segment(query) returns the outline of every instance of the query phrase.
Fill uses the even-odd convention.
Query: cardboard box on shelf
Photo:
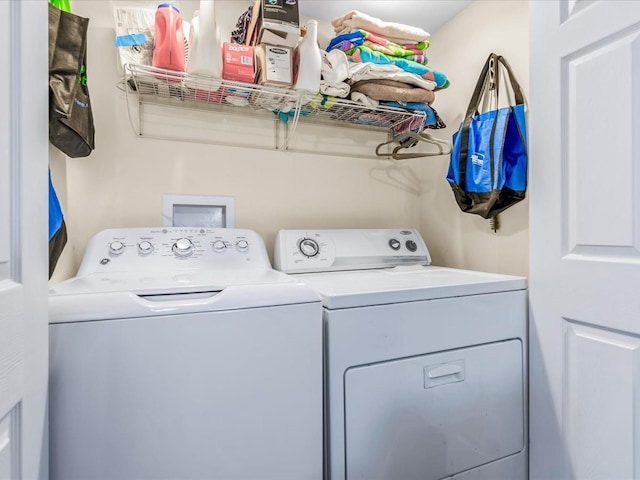
[[[298,0],[255,0],[253,9],[251,22],[247,28],[246,43],[250,45],[256,45],[260,43],[290,47],[294,48],[300,36],[298,4]]]
[[[276,45],[261,44],[255,47],[256,65],[256,83],[262,85],[292,86],[293,77],[292,48]]]
[[[250,46],[224,42],[222,47],[223,67],[222,77],[225,79],[249,83],[253,83],[255,78],[255,74],[254,47]]]

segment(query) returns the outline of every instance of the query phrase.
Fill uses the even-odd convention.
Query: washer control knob
[[[214,251],[220,253],[226,250],[226,245],[224,241],[222,240],[218,240],[214,242],[212,246]]]
[[[147,255],[153,252],[153,245],[148,241],[143,241],[138,244],[138,252],[142,255]]]
[[[125,245],[123,242],[119,241],[114,241],[109,244],[109,253],[116,256],[121,255],[125,250]]]
[[[318,244],[315,240],[308,238],[304,238],[298,242],[298,247],[299,251],[305,256],[309,258],[318,255],[320,251],[320,248]]]
[[[249,247],[249,243],[245,240],[238,240],[235,245],[237,250],[240,252],[245,252],[247,251]]]
[[[388,243],[391,249],[392,249],[396,251],[400,249],[401,247],[401,243],[399,240],[395,239],[390,239]]]
[[[407,240],[405,244],[407,249],[411,252],[413,252],[417,251],[417,244],[412,240]]]
[[[193,244],[190,239],[185,238],[181,238],[174,243],[172,249],[175,255],[179,257],[187,257],[193,253]]]

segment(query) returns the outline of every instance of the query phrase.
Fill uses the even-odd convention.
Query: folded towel
[[[354,47],[365,44],[374,50],[377,50],[389,55],[405,57],[415,55],[426,55],[426,50],[429,46],[429,42],[410,43],[405,45],[393,42],[382,36],[374,34],[365,30],[360,29],[355,31],[342,34],[337,36],[332,39],[326,49],[327,52],[336,49],[346,51]]]
[[[364,29],[370,32],[388,37],[392,37],[409,40],[422,41],[428,41],[430,37],[429,33],[417,27],[391,22],[386,22],[355,10],[352,10],[343,16],[332,19],[332,24],[336,33],[342,32],[346,29]]]
[[[377,100],[372,99],[363,93],[359,92],[352,92],[350,96],[351,100],[357,103],[363,104],[368,107],[374,108],[378,106],[380,102]]]
[[[384,65],[372,63],[361,63],[349,62],[349,77],[351,84],[361,80],[378,79],[385,79],[394,80],[429,90],[434,90],[437,84],[432,80],[428,80],[416,74],[408,72],[395,65],[390,64]]]
[[[365,36],[362,30],[356,30],[351,32],[350,32],[339,35],[330,40],[330,42],[326,49],[327,53],[328,52],[338,47],[336,46],[345,43],[343,42],[348,42],[348,44],[355,46],[360,45],[364,42]],[[341,50],[345,50],[342,47]]]
[[[353,83],[351,86],[351,92],[360,92],[375,100],[385,101],[408,102],[415,102],[431,104],[435,99],[435,95],[433,91],[411,86],[407,84],[390,80],[381,79],[379,80],[367,80]]]
[[[427,66],[399,57],[392,57],[372,50],[364,45],[360,45],[354,49],[350,55],[347,55],[350,61],[360,63],[393,64],[408,72],[416,74],[428,80],[434,81],[436,85],[436,90],[446,88],[450,85],[446,75]]]
[[[320,80],[320,93],[326,95],[335,97],[344,98],[348,97],[350,92],[350,85],[344,82],[336,83],[330,83],[325,80]]]
[[[334,44],[331,51],[341,51],[347,54],[353,53],[354,49],[359,46],[365,46],[370,49],[391,56],[395,56],[426,65],[428,62],[428,58],[423,54],[417,54],[413,52],[405,50],[400,51],[391,49],[385,46],[378,45],[368,41],[364,41],[362,44],[353,42],[350,40],[344,40],[336,44]],[[397,53],[399,55],[393,55]]]
[[[360,31],[363,35],[365,40],[382,46],[387,47],[391,50],[399,50],[399,54],[392,54],[396,56],[406,56],[405,50],[410,54],[414,53],[417,54],[424,54],[426,49],[429,47],[430,43],[428,40],[417,43],[416,42],[404,44],[406,42],[395,42],[384,36],[380,35],[361,29]]]
[[[418,54],[415,52],[407,50],[399,46],[383,45],[377,44],[367,40],[361,45],[370,49],[384,54],[389,56],[403,58],[423,64],[428,64],[428,59],[423,53]],[[351,50],[344,53],[350,54]]]

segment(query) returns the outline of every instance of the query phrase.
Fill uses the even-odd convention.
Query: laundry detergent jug
[[[152,61],[152,65],[155,67],[184,72],[185,68],[184,35],[182,23],[182,18],[179,9],[173,5],[168,3],[159,4],[155,16],[155,44]]]

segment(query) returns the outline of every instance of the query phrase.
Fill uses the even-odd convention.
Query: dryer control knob
[[[224,241],[222,240],[218,240],[214,242],[212,246],[214,251],[220,253],[226,250],[226,245]]]
[[[407,240],[405,244],[405,245],[410,252],[416,252],[418,247],[417,248],[417,244],[412,240]]]
[[[179,257],[187,257],[193,253],[193,244],[190,239],[185,238],[181,238],[174,243],[172,249],[175,255]]]
[[[235,245],[237,250],[240,252],[244,252],[248,250],[249,246],[249,243],[245,240],[238,240]]]
[[[390,239],[388,243],[391,249],[398,251],[401,247],[401,243],[399,240],[395,239]]]
[[[298,248],[301,253],[308,258],[313,257],[319,254],[320,248],[318,244],[315,240],[308,238],[304,238],[298,242]]]
[[[125,250],[125,246],[123,242],[119,241],[114,241],[109,244],[109,253],[116,256],[121,255]]]
[[[143,241],[138,244],[138,252],[142,255],[147,255],[153,252],[153,245],[148,241]]]

